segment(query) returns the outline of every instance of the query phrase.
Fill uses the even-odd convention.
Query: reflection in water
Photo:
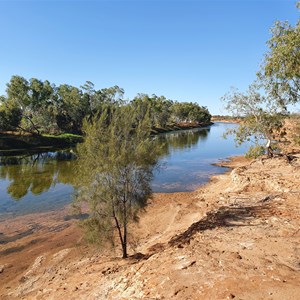
[[[72,184],[73,172],[73,162],[74,156],[70,150],[66,150],[62,151],[42,153],[38,153],[33,155],[13,156],[14,157],[4,156],[0,157],[0,178],[4,180],[9,180],[10,182],[7,188],[7,192],[14,200],[19,200],[30,192],[34,195],[38,195],[49,190],[49,188],[56,185],[57,183]]]
[[[30,213],[36,211],[54,210],[64,206],[72,201],[74,177],[76,177],[74,168],[75,164],[73,150],[65,150],[42,153],[17,155],[18,156],[5,156],[0,152],[0,218],[5,218],[9,215]],[[234,145],[233,139],[222,140],[222,135],[226,129],[236,125],[219,123],[207,128],[174,132],[160,135],[155,138],[162,146],[162,152],[160,162],[164,167],[155,172],[152,187],[155,192],[170,192],[194,190],[200,185],[208,181],[210,176],[216,174],[224,172],[222,168],[211,165],[220,159],[241,154],[245,151],[245,147],[236,149]]]
[[[184,149],[196,147],[200,140],[201,141],[205,141],[207,138],[210,131],[210,128],[204,128],[202,129],[197,129],[185,131],[180,131],[162,135],[161,134],[160,139],[164,142],[165,142],[166,147],[164,155],[168,155],[171,151],[179,149]]]
[[[31,154],[27,155],[11,156],[0,156],[0,178],[4,180],[9,180],[10,182],[7,188],[7,193],[15,200],[20,200],[30,192],[34,195],[38,195],[49,190],[49,188],[54,186],[58,183],[68,184],[72,184],[74,180],[74,163],[73,161],[75,157],[72,150],[60,150],[62,151]],[[210,129],[206,128],[207,129],[185,131],[181,131],[169,134],[166,134],[159,136],[158,141],[162,146],[162,157],[166,157],[173,151],[196,147],[200,140],[206,140]]]

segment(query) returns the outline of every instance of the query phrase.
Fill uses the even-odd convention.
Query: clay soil
[[[71,215],[69,208],[56,212],[22,216],[14,219],[0,222],[0,299],[7,299],[246,299],[299,299],[300,287],[300,153],[295,153],[289,157],[278,157],[270,159],[247,160],[243,158],[236,158],[223,164],[232,168],[229,172],[212,178],[208,184],[191,193],[155,194],[146,209],[140,215],[140,222],[132,226],[130,230],[133,235],[130,240],[130,258],[124,260],[120,258],[120,249],[100,249],[86,245],[76,221]]]

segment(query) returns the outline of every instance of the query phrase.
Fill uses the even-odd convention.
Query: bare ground
[[[140,222],[130,229],[135,233],[130,245],[131,258],[125,260],[120,259],[120,250],[103,250],[87,247],[82,240],[80,231],[74,219],[65,216],[69,214],[68,208],[62,211],[18,217],[12,222],[0,222],[0,237],[3,242],[0,246],[0,299],[248,299],[300,299],[300,154],[294,153],[289,161],[285,156],[272,159],[247,160],[243,158],[237,158],[223,164],[234,168],[230,172],[212,178],[210,183],[191,193],[155,194],[146,209],[140,216]]]

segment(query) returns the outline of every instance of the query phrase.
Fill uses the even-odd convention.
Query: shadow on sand
[[[251,224],[255,218],[259,218],[266,217],[274,215],[274,208],[268,203],[263,204],[256,205],[250,206],[237,206],[239,207],[225,206],[221,207],[214,211],[208,212],[206,216],[200,220],[192,224],[187,230],[180,234],[175,236],[167,243],[171,246],[178,246],[185,243],[188,243],[196,233],[217,228],[244,226],[256,226]]]

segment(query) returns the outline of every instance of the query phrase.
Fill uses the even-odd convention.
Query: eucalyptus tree
[[[31,111],[31,120],[34,125],[35,123],[35,130],[39,131],[48,132],[52,130],[55,125],[55,107],[56,94],[55,85],[51,85],[48,80],[44,81],[44,82],[35,78],[31,78],[29,82],[29,93],[31,101],[30,107]]]
[[[118,104],[118,105],[123,103],[124,89],[120,88],[119,86],[115,85],[115,86],[107,88],[104,88],[97,91],[96,92],[97,97],[96,98],[100,104],[104,103],[111,104]]]
[[[20,109],[12,103],[7,102],[7,98],[3,97],[5,96],[0,96],[0,131],[10,130],[14,130],[19,127],[22,117],[22,113]]]
[[[153,104],[152,103],[152,107],[154,122],[155,126],[165,128],[167,125],[171,120],[171,108],[173,104],[173,100],[168,100],[165,96],[160,96],[152,95],[151,100]]]
[[[203,122],[205,123],[210,122],[211,116],[207,108],[199,105],[200,104],[189,102],[175,102],[172,107],[172,114],[175,121],[179,123],[180,122],[196,122],[200,123]]]
[[[300,18],[294,27],[288,22],[283,22],[277,21],[271,30],[272,35],[271,39],[267,42],[269,49],[265,56],[265,58],[258,76],[264,84],[266,89],[277,102],[283,106],[292,103],[296,103],[300,101]],[[298,7],[300,10],[300,2],[298,2]]]
[[[87,104],[87,108],[86,115],[92,115],[93,113],[96,109],[95,102],[95,94],[96,92],[94,84],[90,81],[86,81],[84,85],[80,87],[83,91],[83,96],[84,100]]]
[[[294,27],[287,22],[283,22],[277,21],[271,30],[272,35],[271,39],[267,42],[269,49],[265,56],[263,63],[260,70],[257,74],[257,79],[255,83],[251,85],[246,93],[241,93],[236,90],[232,91],[222,98],[227,104],[226,108],[235,116],[239,116],[244,117],[243,121],[239,128],[234,130],[235,136],[238,143],[248,140],[253,140],[256,145],[261,145],[255,149],[261,149],[266,148],[268,155],[272,157],[272,144],[280,141],[285,133],[283,126],[284,119],[288,116],[287,109],[287,104],[294,104],[300,102],[300,19]],[[258,153],[252,149],[250,151],[255,157]],[[261,146],[262,141],[266,142],[265,148]],[[296,4],[300,9],[300,1]],[[259,152],[264,154],[264,151]]]
[[[147,94],[140,93],[129,103],[139,111],[139,118],[143,118],[144,114],[148,111],[150,112],[151,126],[154,127],[158,127],[165,128],[171,121],[171,108],[173,104],[173,101],[168,99],[163,96],[158,96],[154,94],[150,96]]]
[[[187,112],[188,110],[188,119],[189,121],[201,123],[201,122],[205,123],[210,122],[211,118],[211,116],[207,108],[208,107],[201,106],[196,103],[191,103],[185,103],[186,109]]]
[[[136,117],[139,121],[143,120],[146,115],[149,114],[151,128],[152,127],[154,126],[154,120],[152,110],[152,105],[150,96],[147,94],[142,93],[138,93],[130,103],[130,105],[134,108]]]
[[[72,132],[78,133],[81,132],[82,123],[88,109],[88,103],[87,99],[83,97],[82,90],[76,87],[67,84],[63,84],[58,87],[57,92],[57,108],[58,106],[57,123],[58,127],[63,131]]]
[[[36,133],[40,134],[40,130],[44,122],[44,117],[48,115],[44,112],[46,112],[49,105],[51,101],[54,91],[48,80],[43,82],[35,78],[31,78],[28,82],[25,78],[15,75],[11,79],[7,86],[7,105],[14,108],[19,110],[21,112],[22,120],[18,127],[31,132],[35,131]]]
[[[128,242],[128,223],[137,220],[137,213],[139,209],[144,207],[151,194],[151,182],[153,175],[153,169],[157,164],[157,157],[159,153],[159,149],[154,139],[150,137],[151,129],[151,124],[148,111],[143,118],[139,118],[133,106],[125,105],[116,108],[113,114],[106,110],[99,117],[94,117],[92,121],[84,122],[83,130],[85,137],[85,142],[78,146],[78,165],[77,169],[78,175],[77,189],[78,193],[76,201],[79,205],[83,202],[88,204],[90,216],[83,224],[90,241],[102,242],[108,240],[114,243],[116,232],[122,248],[123,258],[128,256],[127,246]]]
[[[284,136],[285,132],[283,128],[283,123],[286,116],[286,111],[282,107],[277,105],[273,98],[268,95],[262,95],[257,84],[253,83],[245,93],[240,93],[237,89],[233,89],[221,98],[225,103],[226,110],[230,112],[232,116],[242,118],[242,123],[236,128],[231,130],[226,134],[234,134],[236,143],[240,145],[245,141],[253,143],[247,155],[256,157],[262,154],[266,151],[269,156],[273,156],[273,148]]]
[[[23,127],[26,127],[28,121],[32,124],[31,117],[32,110],[30,107],[29,84],[29,82],[24,78],[20,76],[14,75],[11,79],[9,83],[7,83],[7,90],[6,88],[7,96],[7,103],[15,107],[18,107],[22,115],[22,119],[24,120],[25,126]],[[22,128],[20,125],[18,126]],[[25,128],[23,129],[26,130]]]

